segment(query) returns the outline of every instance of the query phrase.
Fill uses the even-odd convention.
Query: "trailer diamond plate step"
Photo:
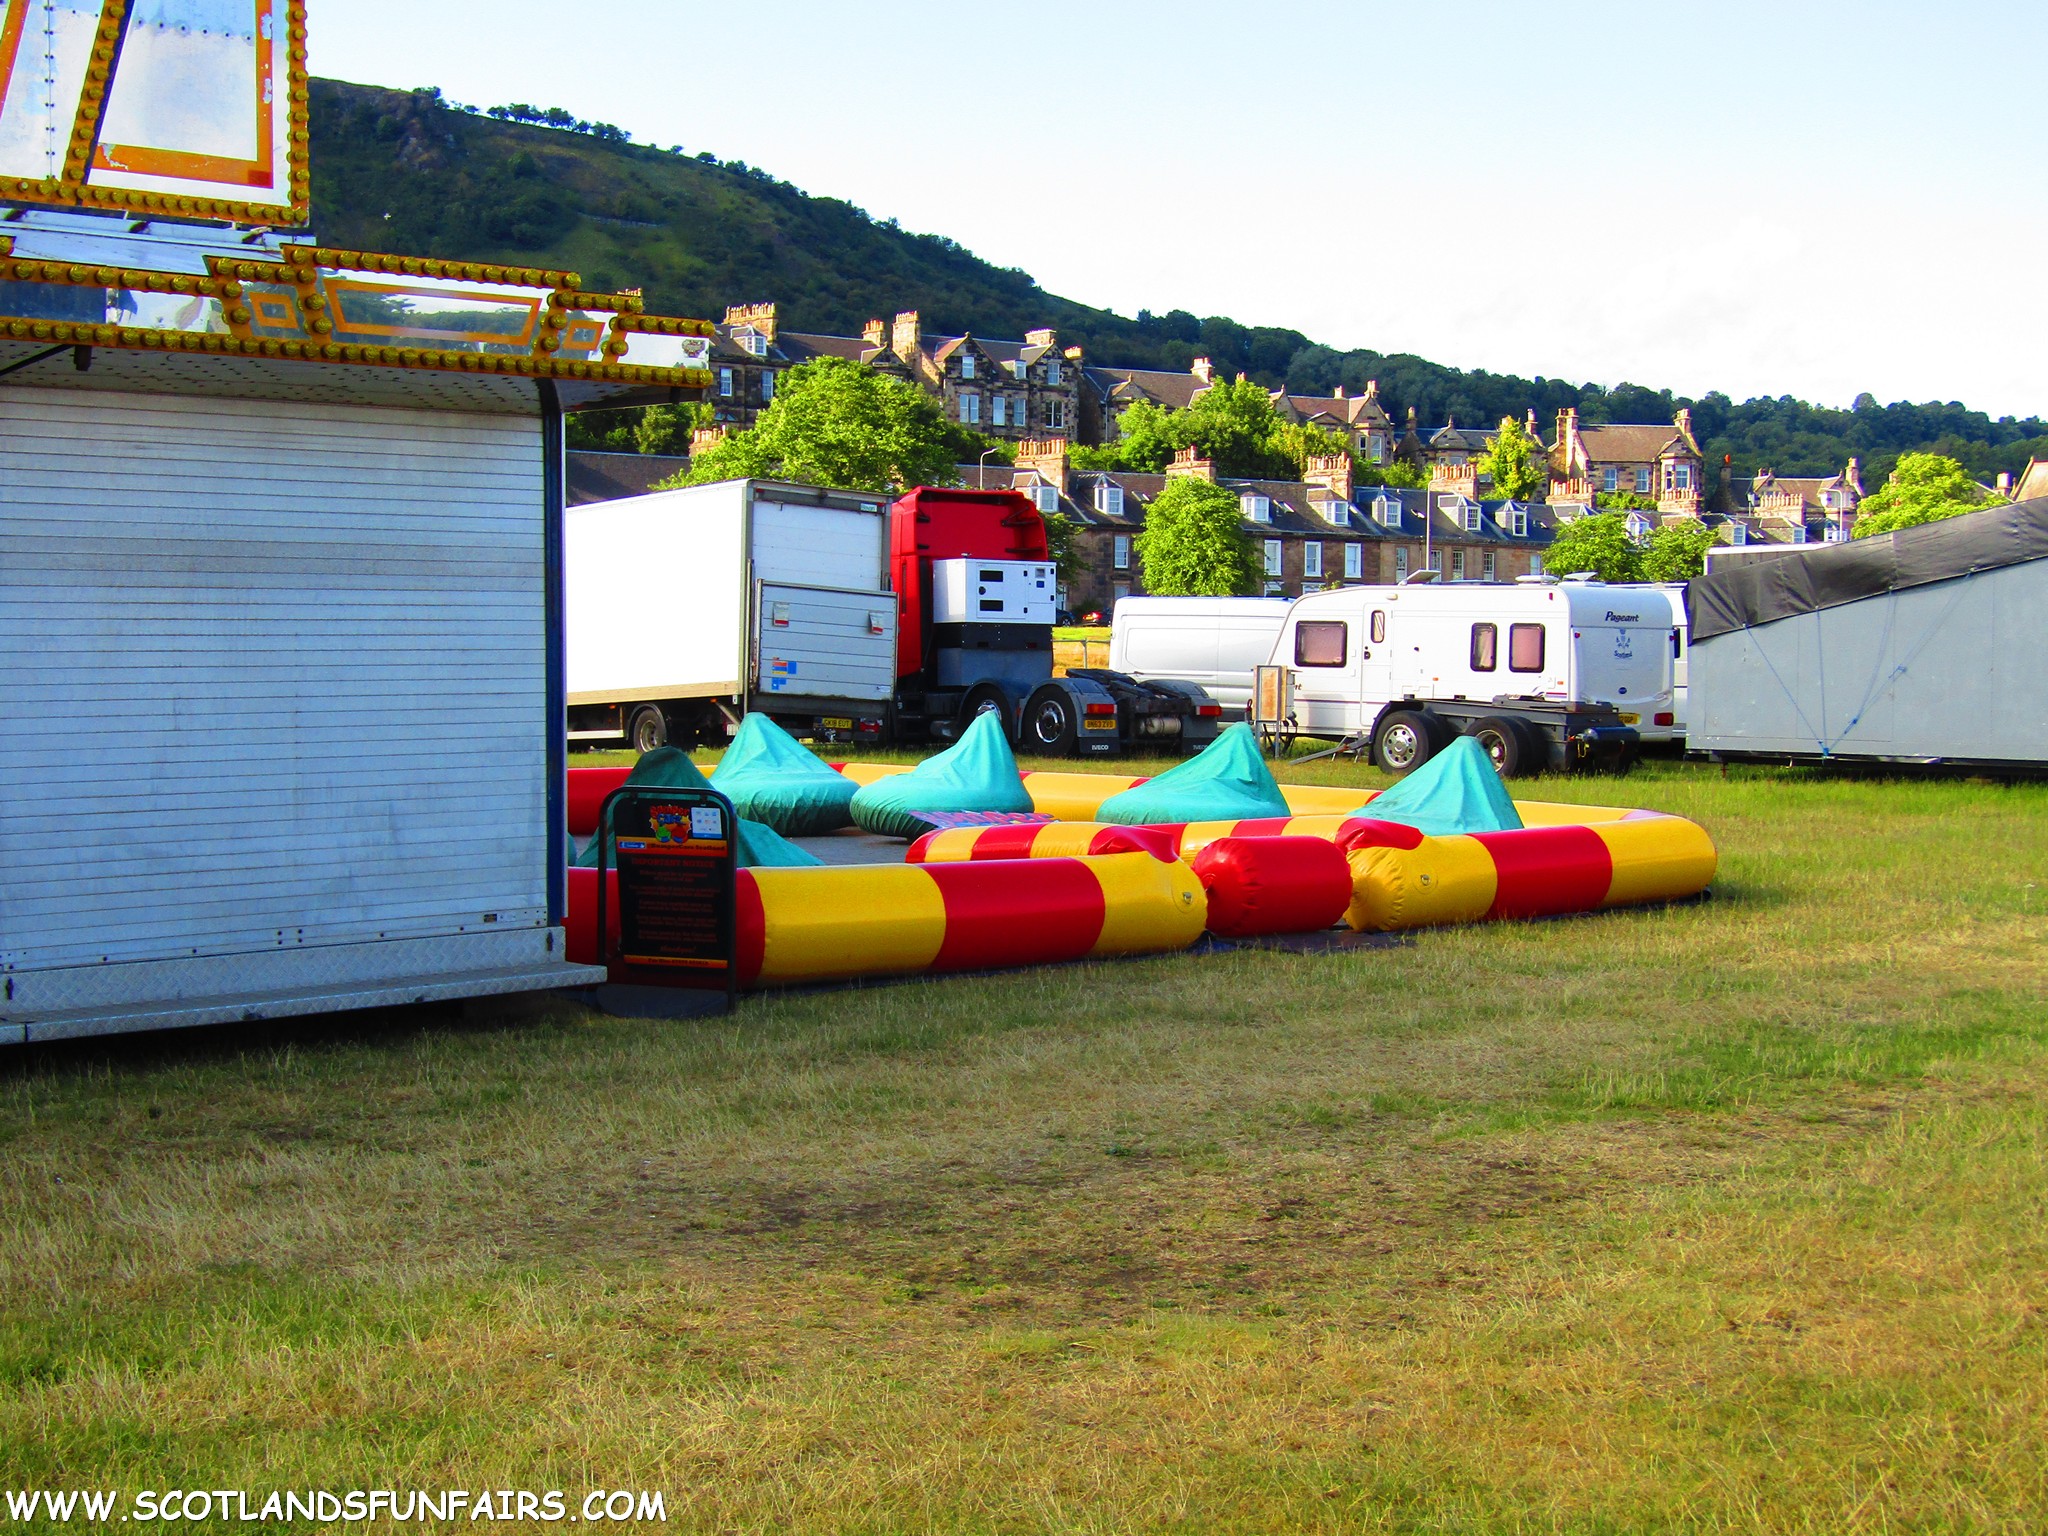
[[[600,967],[552,962],[472,971],[435,973],[392,981],[344,983],[320,987],[283,988],[228,997],[182,999],[176,1002],[80,1009],[10,1018],[0,1024],[0,1045],[30,1043],[136,1031],[254,1021],[322,1013],[591,986],[603,982],[607,973]]]

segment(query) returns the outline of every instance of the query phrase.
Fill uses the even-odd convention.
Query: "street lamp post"
[[[977,467],[977,489],[985,489],[985,467],[987,458],[998,450],[999,444],[991,443],[989,447],[983,451],[978,460]]]

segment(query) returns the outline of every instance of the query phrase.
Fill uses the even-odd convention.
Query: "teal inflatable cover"
[[[1029,812],[1034,809],[997,716],[992,712],[978,714],[955,745],[904,774],[892,775],[861,787],[851,800],[852,819],[863,830],[880,836],[914,839],[931,828],[917,816],[920,811],[950,812],[975,811]]]
[[[770,827],[741,818],[735,840],[736,860],[741,867],[796,867],[820,864],[820,860],[787,842]],[[624,782],[626,786],[669,788],[707,789],[714,788],[683,750],[666,745],[642,756]],[[595,835],[574,862],[580,867],[596,867],[600,843]]]
[[[1523,825],[1508,793],[1484,748],[1471,736],[1460,736],[1446,749],[1352,814],[1406,825],[1432,836],[1439,836],[1520,829]]]
[[[1241,723],[1229,727],[1192,759],[1104,801],[1097,814],[1097,821],[1127,825],[1160,824],[1289,816],[1289,807],[1264,761],[1250,725]]]
[[[740,816],[765,825],[786,837],[821,835],[852,824],[849,805],[859,786],[830,768],[763,713],[748,714],[711,775],[711,784],[731,800]]]

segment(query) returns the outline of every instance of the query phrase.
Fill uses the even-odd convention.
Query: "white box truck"
[[[888,498],[749,480],[738,480],[573,507],[566,512],[565,603],[570,741],[588,743],[626,741],[639,751],[723,735],[714,725],[757,709],[815,721],[825,730],[886,711],[895,687],[896,603],[887,588]]]
[[[1471,583],[1346,587],[1302,596],[1286,606],[1263,661],[1290,674],[1292,714],[1271,724],[1283,735],[1330,739],[1370,750],[1378,766],[1393,774],[1411,771],[1461,733],[1478,737],[1505,776],[1554,768],[1623,766],[1638,745],[1637,725],[1671,711],[1671,605],[1663,592],[1548,580],[1510,585]],[[1204,688],[1249,697],[1253,668],[1207,677],[1200,667],[1217,650],[1214,635],[1271,625],[1271,603],[1257,599],[1131,599],[1117,606],[1111,656],[1144,657],[1160,676],[1174,676],[1171,646],[1184,646],[1189,664],[1184,676],[1204,676]],[[1158,602],[1207,605],[1208,618],[1191,608],[1158,609]]]
[[[1222,708],[1188,683],[1144,683],[1104,669],[1053,677],[1052,634],[1058,579],[1038,510],[1017,492],[918,487],[898,498],[756,480],[736,480],[578,506],[567,513],[565,572],[569,732],[572,743],[626,742],[638,750],[722,740],[748,712],[765,712],[796,734],[824,742],[950,741],[979,713],[996,712],[1014,746],[1043,755],[1106,755],[1133,749],[1197,751],[1220,730]]]

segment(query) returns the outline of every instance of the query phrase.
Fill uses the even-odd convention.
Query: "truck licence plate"
[[[1113,731],[1117,729],[1117,721],[1112,717],[1087,717],[1084,722],[1085,729],[1096,730]]]
[[[851,730],[854,723],[852,719],[847,717],[821,717],[820,724],[823,728],[832,729]]]
[[[1623,724],[1630,726],[1638,725],[1641,717],[1639,713],[1620,713],[1619,718]]]

